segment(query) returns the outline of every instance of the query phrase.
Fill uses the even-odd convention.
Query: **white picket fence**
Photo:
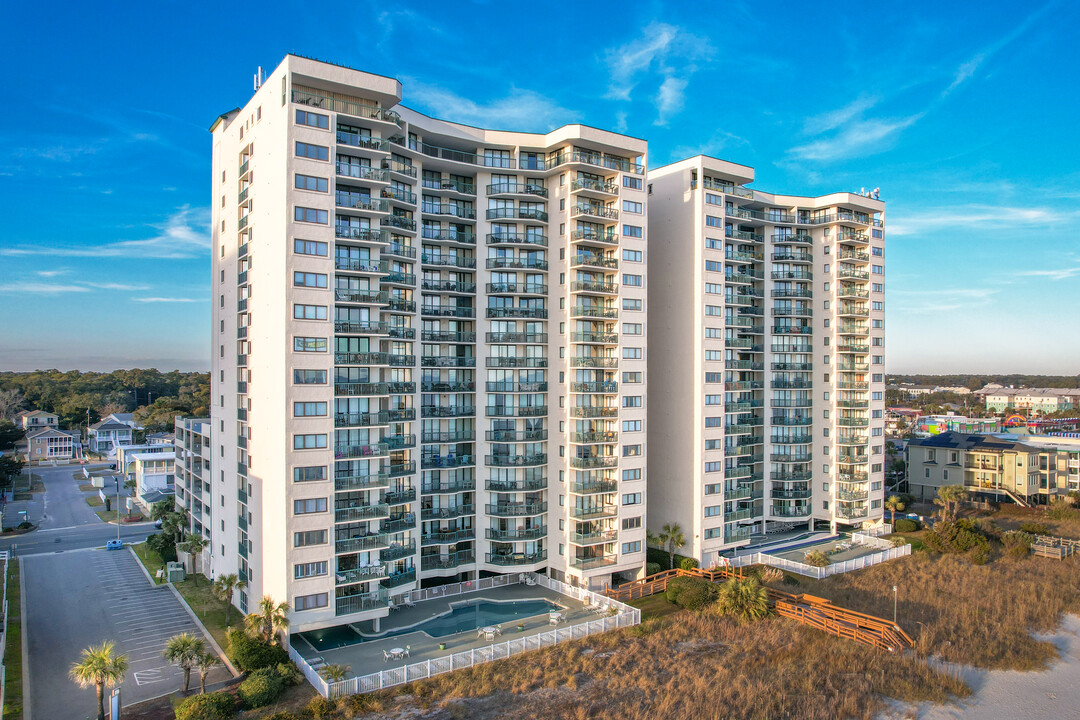
[[[886,541],[871,537],[870,540],[887,544],[888,548],[875,553],[840,562],[835,562],[825,567],[818,567],[762,553],[756,553],[730,559],[732,567],[740,567],[758,564],[767,565],[817,579],[861,569],[911,554],[911,546],[906,544],[898,547],[893,547]]]
[[[501,659],[565,642],[584,638],[590,635],[639,624],[641,620],[640,610],[592,591],[566,584],[543,575],[535,575],[536,584],[568,597],[595,605],[606,604],[617,612],[611,615],[507,641],[349,679],[331,684],[321,677],[293,647],[289,647],[289,655],[316,690],[325,697],[330,697],[370,692]],[[411,591],[411,599],[418,602],[424,599],[440,598],[519,583],[518,575],[502,575],[471,582]]]

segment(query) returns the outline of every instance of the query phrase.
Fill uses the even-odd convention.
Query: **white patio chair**
[[[383,649],[384,661],[384,662],[388,662],[393,656],[388,651],[384,650]]]
[[[407,657],[411,657],[410,653],[411,647],[410,645],[406,645],[404,652],[404,656]]]

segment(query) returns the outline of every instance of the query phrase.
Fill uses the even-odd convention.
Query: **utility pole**
[[[116,495],[117,499],[116,506],[117,540],[120,541],[120,503],[119,476],[114,476],[114,481],[116,485]]]

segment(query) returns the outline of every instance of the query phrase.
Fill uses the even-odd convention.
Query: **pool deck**
[[[373,639],[342,647],[318,651],[301,637],[292,636],[293,647],[306,659],[320,657],[328,664],[348,665],[351,669],[350,675],[362,676],[455,653],[496,644],[514,638],[538,634],[553,629],[546,614],[523,619],[525,631],[517,632],[517,622],[503,623],[501,636],[496,636],[494,643],[478,637],[476,630],[435,638],[421,631],[404,633],[383,639]],[[511,584],[506,586],[427,600],[395,611],[382,621],[380,631],[387,632],[411,626],[452,610],[452,605],[479,600],[504,601],[527,600],[548,600],[566,608],[563,621],[558,627],[563,627],[599,617],[596,613],[585,608],[583,603],[538,585]],[[410,646],[410,657],[399,660],[384,661],[383,651]],[[446,650],[439,650],[439,643],[446,643]]]
[[[802,547],[790,551],[772,552],[766,549],[760,551],[772,556],[795,562],[802,562],[806,553],[814,550],[831,551],[839,542],[846,542],[850,543],[850,539],[842,538],[810,546]],[[882,551],[880,549],[865,545],[853,544],[851,548],[838,553],[828,555],[831,562],[835,563],[850,560]]]

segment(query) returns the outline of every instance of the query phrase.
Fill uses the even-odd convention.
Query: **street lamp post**
[[[117,535],[117,540],[120,541],[120,501],[119,480],[119,476],[114,476],[114,481],[116,485],[116,513]]]
[[[897,598],[898,586],[894,585],[892,588],[894,595],[894,626],[898,625],[897,624]]]

